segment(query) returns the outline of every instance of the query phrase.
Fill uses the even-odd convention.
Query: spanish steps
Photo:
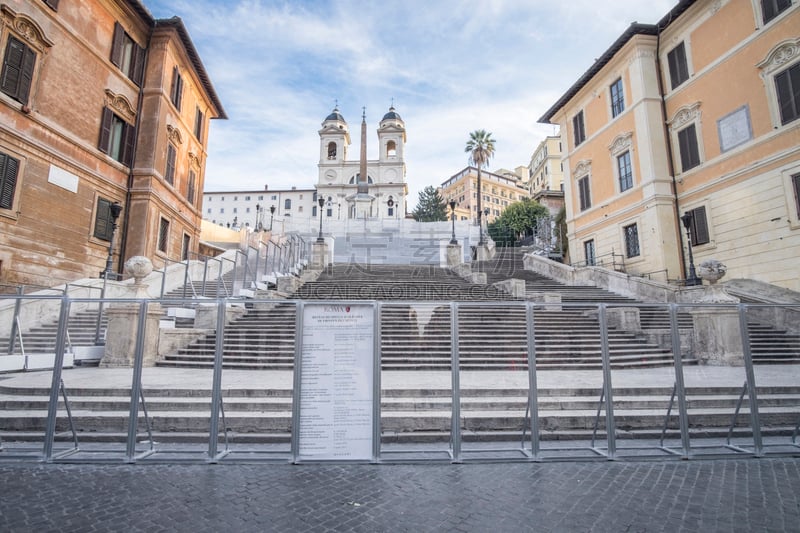
[[[456,337],[461,372],[460,424],[466,441],[518,439],[527,423],[527,357],[528,347],[525,301],[511,297],[491,284],[512,277],[525,280],[528,297],[544,291],[561,294],[562,306],[535,307],[533,315],[536,362],[539,370],[538,403],[542,439],[589,439],[600,417],[598,437],[603,438],[599,323],[595,311],[597,301],[613,305],[637,305],[635,301],[598,288],[565,286],[521,268],[520,251],[508,250],[493,261],[475,265],[474,270],[487,273],[488,285],[472,284],[447,270],[429,266],[334,265],[286,298],[238,298],[230,304],[243,307],[245,313],[226,326],[223,347],[223,399],[226,416],[224,433],[235,442],[286,442],[290,440],[296,327],[296,300],[323,302],[331,299],[379,301],[383,377],[381,391],[381,437],[384,442],[446,441],[450,437],[452,398],[450,376],[453,341],[452,311],[457,310]],[[614,379],[614,408],[619,438],[658,438],[666,421],[674,438],[678,414],[671,412],[672,352],[644,339],[641,333],[610,330],[608,336]],[[209,386],[216,336],[209,331],[191,345],[163,359],[153,371],[173,372],[178,381],[168,385],[169,373],[155,380],[145,368],[143,389],[154,439],[161,441],[207,440],[210,403]],[[123,440],[127,430],[130,387],[130,370],[79,368],[63,373],[75,428],[82,440]],[[800,411],[800,386],[780,379],[781,371],[762,362],[800,362],[800,338],[767,327],[749,325],[758,372],[772,377],[758,388],[759,413],[766,435],[790,433]],[[723,382],[708,383],[703,369],[686,353],[689,420],[693,435],[724,437],[734,419],[734,435],[747,435],[748,404],[733,417],[744,375],[741,369],[721,369],[729,377]],[[40,439],[49,393],[45,376],[22,387],[10,380],[0,380],[1,437]],[[85,311],[70,317],[71,343],[93,343],[97,312]],[[231,295],[236,282],[230,278],[185,292],[213,298]],[[657,331],[669,327],[662,314],[640,306],[643,330]],[[35,337],[54,339],[55,325],[25,334],[26,348],[35,345]],[[57,424],[60,439],[69,440],[69,421],[61,399]],[[688,315],[680,315],[681,330],[692,327]],[[183,299],[183,288],[164,296]],[[205,300],[195,298],[180,305],[194,306]],[[140,409],[140,436],[145,423]],[[191,320],[186,320],[177,326],[191,327]],[[101,380],[90,373],[103,372]]]

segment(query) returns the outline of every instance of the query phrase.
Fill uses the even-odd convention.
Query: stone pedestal
[[[126,304],[107,308],[105,312],[108,318],[105,349],[104,355],[100,362],[100,367],[132,367],[135,359],[138,320],[140,308],[139,304]],[[157,359],[159,335],[159,320],[164,314],[161,306],[153,303],[147,307],[143,343],[143,366],[154,366]]]
[[[283,276],[277,278],[277,293],[282,296],[291,296],[303,285],[303,281],[300,278],[292,276]]]
[[[544,292],[539,292],[524,296],[528,300],[539,303],[552,304],[558,304],[556,305],[548,305],[543,309],[553,311],[561,311],[562,309],[561,303],[562,301],[560,293]]]
[[[447,267],[453,267],[462,263],[463,259],[462,246],[459,244],[448,244],[446,248],[446,263]]]
[[[493,286],[507,293],[511,296],[517,298],[524,298],[526,293],[526,285],[524,280],[516,279],[514,278],[494,283]]]
[[[215,330],[217,326],[217,322],[218,308],[216,304],[203,304],[197,307],[196,313],[194,327],[198,329],[206,329]],[[241,306],[237,306],[227,305],[225,311],[225,324],[228,324],[234,320],[246,314],[246,309]]]
[[[742,339],[740,330],[738,309],[733,308],[699,308],[691,312],[693,320],[693,338],[694,354],[702,364],[721,366],[740,366],[744,364]]]
[[[491,248],[486,244],[480,244],[476,246],[476,257],[477,261],[487,261],[492,259],[494,255],[493,252],[493,248]]]
[[[607,324],[609,328],[614,328],[623,331],[641,331],[640,313],[638,308],[634,307],[615,307],[606,309]]]
[[[326,242],[320,242],[316,241],[312,243],[311,258],[309,267],[314,270],[322,270],[328,265],[328,247]]]

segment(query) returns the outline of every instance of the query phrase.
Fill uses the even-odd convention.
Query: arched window
[[[358,173],[350,179],[349,184],[357,184],[359,179],[360,179],[360,173]],[[368,175],[367,178],[367,183],[372,185],[373,181],[372,177]]]
[[[328,144],[327,151],[327,159],[332,160],[336,159],[337,153],[337,147],[336,143],[332,141]]]
[[[397,153],[396,141],[391,140],[389,141],[388,141],[386,146],[387,152],[387,157],[396,157]]]

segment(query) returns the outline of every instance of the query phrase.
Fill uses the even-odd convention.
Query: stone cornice
[[[609,146],[609,150],[612,155],[616,155],[628,149],[632,146],[632,138],[633,132],[629,131],[617,135]]]
[[[680,107],[668,122],[669,126],[671,130],[676,130],[700,117],[700,107],[701,103],[700,101]]]
[[[591,170],[591,160],[589,159],[578,161],[577,165],[572,172],[573,178],[577,179],[589,174],[590,174]]]
[[[40,53],[45,52],[54,44],[51,40],[47,38],[41,27],[32,19],[26,15],[17,13],[6,4],[1,4],[0,9],[4,25],[8,25],[32,47]]]
[[[789,39],[784,41],[773,47],[767,55],[766,59],[756,65],[760,69],[765,76],[773,73],[781,68],[790,61],[800,57],[800,38],[796,39]]]
[[[171,125],[167,125],[167,136],[169,141],[179,145],[183,143],[182,135],[179,129]]]
[[[124,119],[129,122],[134,122],[136,112],[131,102],[123,95],[117,94],[109,89],[105,89],[105,101],[106,105],[115,111]]]

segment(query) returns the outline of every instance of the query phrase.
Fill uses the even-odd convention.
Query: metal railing
[[[544,304],[529,302],[283,301],[279,304],[293,309],[294,353],[290,374],[292,397],[291,429],[289,445],[253,447],[229,439],[230,412],[225,420],[223,376],[229,349],[227,333],[232,327],[227,313],[231,299],[215,299],[216,326],[213,361],[204,375],[210,378],[208,424],[201,451],[187,442],[165,445],[157,443],[145,398],[142,373],[146,352],[148,306],[174,302],[154,300],[106,300],[105,304],[135,306],[137,319],[128,401],[128,425],[124,451],[115,456],[107,447],[95,450],[78,442],[73,413],[67,412],[73,444],[65,449],[55,449],[60,395],[66,404],[69,387],[61,385],[67,371],[62,371],[71,304],[97,300],[61,297],[61,302],[47,413],[40,450],[30,446],[20,454],[7,442],[0,446],[0,459],[54,462],[120,461],[134,463],[158,460],[214,463],[244,461],[312,462],[300,443],[304,426],[300,422],[305,391],[304,372],[304,357],[314,356],[315,341],[304,341],[306,333],[312,334],[314,313],[326,313],[330,309],[360,309],[371,320],[360,334],[371,335],[372,348],[362,353],[336,352],[363,358],[373,383],[371,400],[372,454],[360,462],[444,461],[459,463],[472,460],[535,461],[583,459],[668,458],[694,459],[703,457],[785,455],[800,456],[797,434],[800,427],[800,384],[785,386],[795,404],[785,412],[793,421],[772,423],[760,418],[760,413],[773,411],[760,403],[759,393],[779,386],[769,382],[775,365],[754,365],[748,321],[749,309],[769,306],[762,304],[640,304],[639,309],[657,309],[668,314],[669,360],[652,372],[618,367],[623,357],[612,352],[610,319],[614,309],[633,306],[598,303],[593,327],[599,337],[599,367],[572,375],[562,370],[547,370],[547,350],[553,346],[539,340],[548,328],[538,324],[557,312],[586,309],[586,304]],[[387,446],[383,430],[382,381],[391,371],[381,371],[390,312],[399,308],[414,316],[412,331],[439,322],[449,333],[449,357],[436,378],[449,376],[448,437],[442,446]],[[467,319],[471,309],[523,316],[520,327],[525,336],[523,351],[515,355],[519,363],[510,363],[501,379],[515,381],[526,394],[525,413],[513,432],[516,437],[506,435],[501,446],[464,440],[473,431],[467,426],[478,408],[466,403],[476,383],[491,394],[497,375],[472,369],[475,346],[468,338],[475,331]],[[687,385],[685,377],[692,354],[684,354],[679,315],[690,310],[718,311],[738,319],[737,333],[742,340],[741,367],[703,367],[692,375],[705,383]],[[552,402],[553,384],[566,379],[577,380],[563,389],[565,394],[579,394],[581,389],[600,392],[589,435],[572,439],[568,431],[549,441],[547,424],[543,419],[543,403]],[[663,418],[644,426],[644,437],[631,430],[630,398],[616,400],[624,389],[638,390],[644,387],[664,389],[664,401],[643,409],[661,411]],[[731,386],[719,387],[722,392],[691,392],[697,387],[715,387],[714,376],[726,376],[727,383],[743,377],[744,384],[734,407],[691,407],[690,402],[704,402],[703,395],[712,396],[710,404],[727,402]],[[732,418],[730,424],[720,423],[716,436],[710,436],[704,412],[713,410],[718,416]],[[257,389],[279,370],[267,370],[253,375],[253,389]],[[137,425],[141,409],[149,446],[143,451]],[[781,368],[779,374],[800,375],[797,364]],[[500,349],[503,340],[499,337],[496,346],[477,346],[490,354]],[[252,305],[273,309],[276,302],[256,302]],[[678,429],[669,430],[677,406]],[[170,457],[173,453],[195,454],[191,459]],[[14,431],[0,427],[7,441]],[[352,329],[342,338],[352,342]],[[422,346],[436,344],[422,337]],[[220,450],[220,434],[224,435],[224,448]],[[338,340],[322,339],[334,345]],[[502,417],[514,418],[508,411]]]

